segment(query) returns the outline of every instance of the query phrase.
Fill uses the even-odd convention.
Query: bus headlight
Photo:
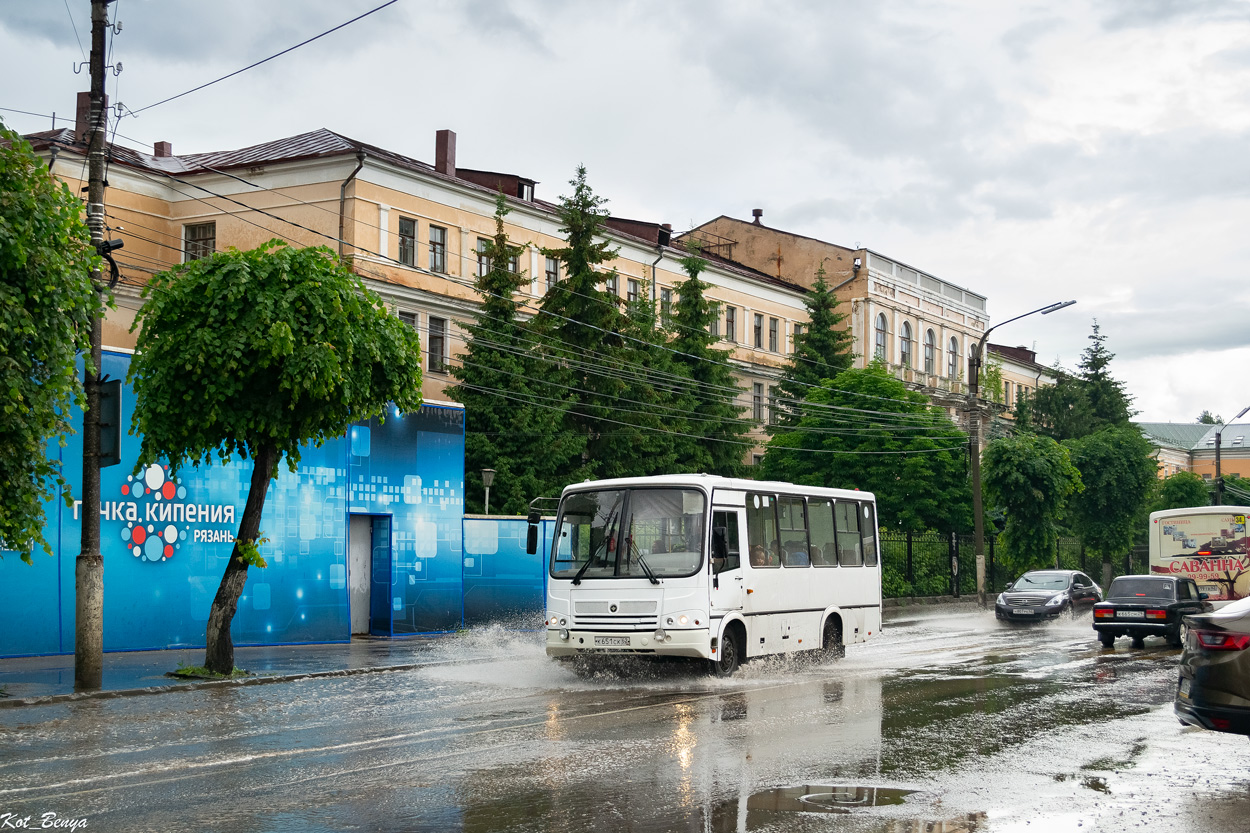
[[[566,628],[562,628],[559,632],[559,636],[561,640],[566,641],[569,639],[569,632]]]
[[[665,631],[661,628],[657,628],[652,637],[658,642],[663,642],[666,636]]]
[[[567,623],[567,618],[553,614],[548,618],[547,624],[552,627],[559,626],[564,627]]]

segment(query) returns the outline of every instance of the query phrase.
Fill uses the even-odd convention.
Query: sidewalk
[[[251,647],[235,647],[235,666],[246,670],[254,676],[218,681],[190,680],[165,676],[180,665],[195,666],[204,663],[204,648],[105,653],[102,683],[99,691],[80,693],[74,692],[74,656],[68,655],[0,659],[0,689],[8,695],[0,697],[0,709],[98,698],[152,694],[211,686],[255,685],[309,678],[412,669],[419,666],[448,661],[447,641],[457,637],[453,634],[388,639],[359,637],[348,643]],[[920,617],[977,612],[975,596],[958,599],[947,597],[886,601],[882,617],[887,624]],[[457,652],[461,660],[471,656]]]
[[[249,671],[255,676],[218,681],[190,680],[164,676],[182,664],[196,667],[204,662],[204,648],[105,653],[101,690],[87,693],[74,692],[74,656],[68,655],[0,659],[0,688],[9,696],[0,698],[0,709],[82,699],[149,694],[208,686],[265,684],[319,676],[335,676],[391,670],[404,670],[446,659],[446,655],[433,649],[451,636],[434,636],[388,639],[356,638],[351,643],[250,647],[235,647],[235,666]]]

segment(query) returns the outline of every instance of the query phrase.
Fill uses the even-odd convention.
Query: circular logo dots
[[[171,481],[167,481],[161,488],[161,493],[165,499],[170,500],[174,498],[178,490],[175,484]]]
[[[152,464],[144,471],[143,478],[148,489],[154,490],[160,488],[165,481],[165,472],[162,467],[156,464]]]
[[[178,539],[178,530],[172,523],[163,530],[163,537],[166,542],[172,544]]]
[[[143,551],[145,560],[152,562],[160,561],[164,556],[164,545],[162,541],[159,537],[149,537],[144,544]]]
[[[120,490],[122,495],[129,495],[130,487],[126,484],[121,484]]]
[[[187,493],[185,488],[181,485],[177,487],[176,495],[180,500],[185,499]]]
[[[148,531],[142,526],[136,526],[131,532],[134,542],[139,545],[142,545],[148,536]]]
[[[172,545],[166,544],[163,549],[163,554],[165,559],[167,559],[173,555],[174,549]]]
[[[120,535],[123,541],[129,541],[131,538],[131,529],[127,527],[123,527],[120,531]]]

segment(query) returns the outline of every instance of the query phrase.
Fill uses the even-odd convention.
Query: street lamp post
[[[1229,424],[1233,424],[1250,410],[1250,406],[1247,406],[1232,419],[1229,423],[1220,425],[1216,432],[1215,439],[1215,484],[1214,505],[1222,505],[1222,497],[1224,489],[1224,485],[1221,472],[1221,450],[1222,431],[1225,426]]]
[[[978,602],[983,609],[987,602],[985,585],[986,579],[984,544],[984,524],[980,466],[980,429],[979,376],[984,349],[989,335],[993,330],[1003,325],[1037,313],[1048,314],[1075,304],[1074,300],[1052,304],[1023,314],[999,323],[987,329],[977,343],[969,360],[970,441],[971,447],[970,455],[974,524],[974,541]]]
[[[486,468],[481,470],[482,479],[485,490],[485,514],[489,514],[489,500],[490,490],[496,471],[493,469]]]

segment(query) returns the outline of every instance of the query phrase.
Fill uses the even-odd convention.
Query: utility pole
[[[81,509],[81,544],[75,567],[75,690],[96,690],[101,687],[103,658],[103,559],[100,549],[100,385],[102,342],[100,311],[98,307],[91,320],[90,355],[84,362],[84,384],[86,403],[83,431],[83,463]],[[88,190],[87,221],[93,247],[98,252],[104,242],[104,182],[106,121],[105,98],[105,56],[108,0],[91,0],[92,42],[89,63],[91,81],[90,92],[90,129],[88,141]],[[103,293],[100,268],[92,268],[91,280],[98,293]]]
[[[1249,411],[1250,407],[1246,407],[1227,423],[1219,426],[1216,431],[1215,440],[1215,490],[1213,498],[1214,505],[1219,506],[1223,503],[1224,482],[1222,477],[1221,462],[1221,450],[1222,432],[1225,427],[1234,423]]]

